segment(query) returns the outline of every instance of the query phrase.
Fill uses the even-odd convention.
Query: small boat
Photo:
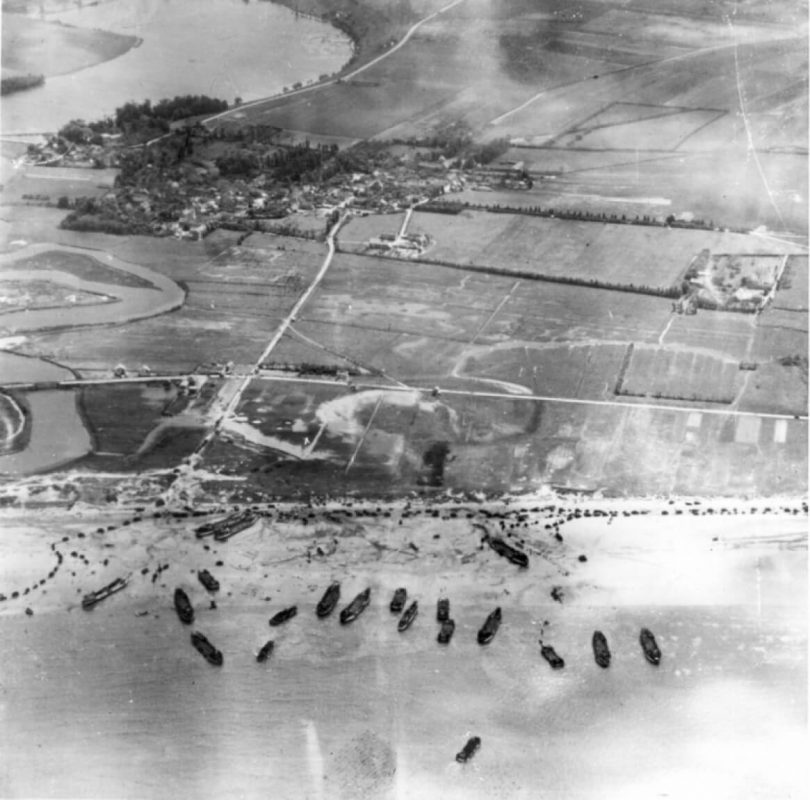
[[[437,605],[437,622],[443,623],[449,619],[450,604],[449,599],[443,598],[438,600]]]
[[[217,529],[217,523],[208,522],[200,526],[195,529],[195,534],[198,539],[213,535]]]
[[[291,606],[275,614],[269,621],[269,625],[274,627],[283,624],[297,615],[297,606]]]
[[[390,604],[390,609],[391,613],[398,614],[402,612],[407,598],[407,590],[401,587],[396,589]]]
[[[221,666],[223,662],[223,655],[217,648],[213,646],[207,638],[202,634],[194,631],[191,635],[191,643],[206,659],[210,663],[217,666]]]
[[[652,632],[646,628],[642,628],[640,634],[640,643],[647,661],[653,665],[658,666],[661,659],[661,653],[654,636]]]
[[[466,743],[460,752],[456,754],[455,759],[460,763],[464,763],[473,757],[480,747],[481,743],[481,739],[477,736],[472,736]]]
[[[264,663],[267,659],[272,653],[274,648],[274,640],[268,640],[263,646],[258,653],[256,659],[260,663]]]
[[[498,554],[506,558],[513,563],[523,568],[527,568],[529,564],[528,556],[522,551],[508,544],[502,539],[498,537],[488,536],[488,542],[491,548]]]
[[[609,667],[611,659],[611,655],[606,638],[602,632],[598,630],[594,632],[592,639],[592,644],[595,660],[600,667],[605,668]]]
[[[215,592],[219,590],[220,586],[219,582],[214,577],[207,569],[204,569],[198,572],[198,578],[203,585],[208,591]]]
[[[494,611],[490,613],[481,629],[478,631],[477,638],[478,643],[482,645],[487,644],[491,642],[498,630],[501,623],[501,610],[498,606]]]
[[[82,601],[82,607],[86,609],[90,609],[96,604],[113,594],[123,589],[128,583],[131,576],[123,578],[117,578],[110,583],[98,590],[90,593],[85,596]]]
[[[406,611],[404,613],[400,619],[397,627],[399,632],[403,632],[408,629],[416,617],[418,612],[418,605],[417,601],[413,601]]]
[[[565,665],[563,658],[558,655],[552,646],[544,645],[540,640],[541,648],[541,655],[550,665],[553,670],[562,669]]]
[[[441,644],[448,644],[453,635],[455,628],[455,622],[451,619],[447,619],[442,621],[439,633],[436,640]]]
[[[370,586],[355,597],[348,606],[343,609],[340,614],[340,622],[344,625],[353,621],[363,612],[370,602]]]
[[[317,616],[322,618],[330,615],[334,609],[340,597],[340,582],[333,582],[327,589],[316,608],[316,612]]]
[[[188,596],[182,588],[176,588],[174,596],[174,603],[179,619],[185,624],[191,624],[194,620],[194,610],[191,604]]]

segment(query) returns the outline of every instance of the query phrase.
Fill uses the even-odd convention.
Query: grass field
[[[662,348],[639,347],[634,349],[616,390],[617,394],[657,399],[728,404],[733,402],[740,382],[738,362],[708,354]]]
[[[470,211],[464,211],[454,216],[415,212],[408,232],[428,234],[436,243],[425,252],[425,258],[459,263],[524,270],[530,273],[587,280],[593,279],[608,283],[666,288],[676,285],[693,258],[704,249],[737,253],[773,249],[773,245],[755,238],[733,233],[576,221]],[[488,202],[488,195],[483,193],[479,202]]]

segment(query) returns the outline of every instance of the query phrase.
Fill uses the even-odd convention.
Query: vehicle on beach
[[[540,640],[541,648],[541,655],[549,664],[553,670],[562,669],[565,665],[564,659],[558,655],[552,646],[545,645]]]
[[[480,645],[484,645],[490,643],[499,629],[501,622],[501,608],[497,607],[494,611],[489,614],[484,624],[478,632],[477,636],[477,640]]]
[[[316,615],[321,618],[329,616],[335,608],[340,596],[340,582],[333,582],[327,589],[316,607]]]
[[[390,605],[390,609],[391,613],[398,614],[402,612],[407,598],[407,590],[401,587],[396,589],[392,598]]]
[[[275,614],[269,621],[269,625],[274,627],[283,624],[297,615],[297,606],[291,606]]]
[[[198,632],[191,633],[191,643],[206,659],[211,665],[221,666],[223,662],[223,655],[204,635]]]
[[[490,546],[497,554],[508,559],[511,562],[523,568],[528,568],[529,564],[528,556],[522,551],[505,542],[504,540],[498,537],[488,536],[487,539]]]
[[[449,599],[443,598],[438,600],[437,605],[437,621],[441,623],[449,620],[449,616],[450,606]]]
[[[206,569],[198,571],[198,578],[202,584],[208,591],[215,592],[219,590],[220,586],[218,580]]]
[[[413,601],[406,611],[404,613],[398,622],[397,628],[399,632],[403,632],[408,629],[418,614],[418,605],[417,601]]]
[[[194,610],[186,593],[182,588],[176,588],[174,596],[174,605],[179,618],[185,624],[191,624],[194,620]]]
[[[370,601],[370,586],[355,597],[348,606],[343,609],[340,614],[340,621],[343,625],[348,624],[355,620],[366,608]]]
[[[472,736],[465,744],[461,751],[458,752],[455,757],[456,761],[463,764],[473,757],[480,747],[481,743],[481,739],[477,736]]]
[[[654,636],[652,632],[646,628],[642,628],[640,634],[640,643],[647,661],[654,666],[659,666],[661,658],[661,653]]]
[[[111,595],[123,589],[128,583],[131,576],[127,576],[124,578],[117,578],[110,583],[98,590],[90,593],[85,596],[82,601],[82,608],[89,609]]]
[[[452,638],[455,628],[455,622],[451,619],[447,619],[442,622],[437,638],[438,643],[443,644],[448,644]]]
[[[259,651],[256,658],[257,662],[264,663],[267,659],[272,653],[274,648],[274,640],[268,640],[262,647]]]
[[[597,630],[593,633],[592,644],[595,661],[600,667],[605,668],[609,667],[611,659],[611,655],[606,638],[602,632]]]

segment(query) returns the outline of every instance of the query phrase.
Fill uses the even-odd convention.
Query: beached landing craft
[[[274,615],[269,621],[269,625],[274,627],[283,624],[297,615],[297,606],[293,606],[282,610]]]
[[[398,631],[403,632],[408,629],[416,617],[418,612],[418,605],[417,601],[413,601],[409,607],[401,617],[398,623]]]
[[[396,589],[392,598],[390,605],[390,609],[391,613],[398,614],[402,612],[407,598],[407,590],[401,587]]]
[[[343,625],[348,624],[353,621],[363,612],[370,602],[370,586],[355,597],[348,606],[341,611],[340,616],[340,621]]]
[[[215,541],[224,541],[238,533],[252,526],[258,520],[258,514],[251,509],[247,509],[230,516],[217,525],[213,533]]]
[[[194,611],[187,594],[182,588],[176,588],[174,596],[174,605],[179,618],[184,624],[191,624],[194,620]]]
[[[548,662],[552,669],[561,669],[565,666],[564,661],[556,652],[552,646],[543,645],[542,640],[540,641],[541,647],[541,656]]]
[[[654,636],[650,630],[646,628],[642,628],[640,634],[640,643],[647,661],[653,665],[658,666],[661,659],[661,653]]]
[[[528,556],[523,552],[506,543],[506,542],[498,537],[488,536],[487,538],[490,546],[496,553],[506,558],[511,562],[523,568],[528,568],[529,564]]]
[[[609,667],[611,659],[611,655],[606,638],[602,632],[597,630],[593,633],[592,644],[595,661],[600,667],[605,668]]]
[[[264,663],[267,659],[272,653],[274,648],[274,640],[268,640],[262,647],[258,653],[256,659],[260,663]]]
[[[82,607],[86,609],[90,609],[97,603],[103,600],[124,588],[128,583],[131,576],[123,578],[117,578],[110,583],[98,590],[88,594],[83,598]]]
[[[223,655],[217,648],[213,646],[207,638],[202,634],[194,631],[191,635],[191,642],[196,649],[204,656],[209,663],[216,666],[221,666],[223,662]]]
[[[328,617],[335,608],[340,596],[340,582],[333,582],[327,589],[322,598],[319,602],[316,608],[316,613],[319,618]]]
[[[448,644],[455,630],[455,621],[450,619],[442,621],[440,630],[436,640],[441,644]]]
[[[464,763],[474,756],[480,747],[481,743],[481,739],[477,736],[472,736],[466,743],[460,752],[456,754],[455,759],[460,763]]]
[[[438,600],[437,605],[437,621],[441,623],[449,620],[449,616],[450,606],[449,599],[443,598]]]
[[[220,584],[208,570],[204,569],[198,572],[198,578],[203,585],[208,591],[215,592],[219,590]]]
[[[501,622],[501,608],[497,607],[494,611],[490,613],[481,629],[478,631],[477,638],[478,643],[482,645],[487,644],[492,641],[500,626]]]

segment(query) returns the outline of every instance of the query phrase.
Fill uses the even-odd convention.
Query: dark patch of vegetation
[[[25,75],[6,77],[0,79],[0,95],[5,95],[43,85],[45,80],[44,75],[40,74],[27,74]]]

